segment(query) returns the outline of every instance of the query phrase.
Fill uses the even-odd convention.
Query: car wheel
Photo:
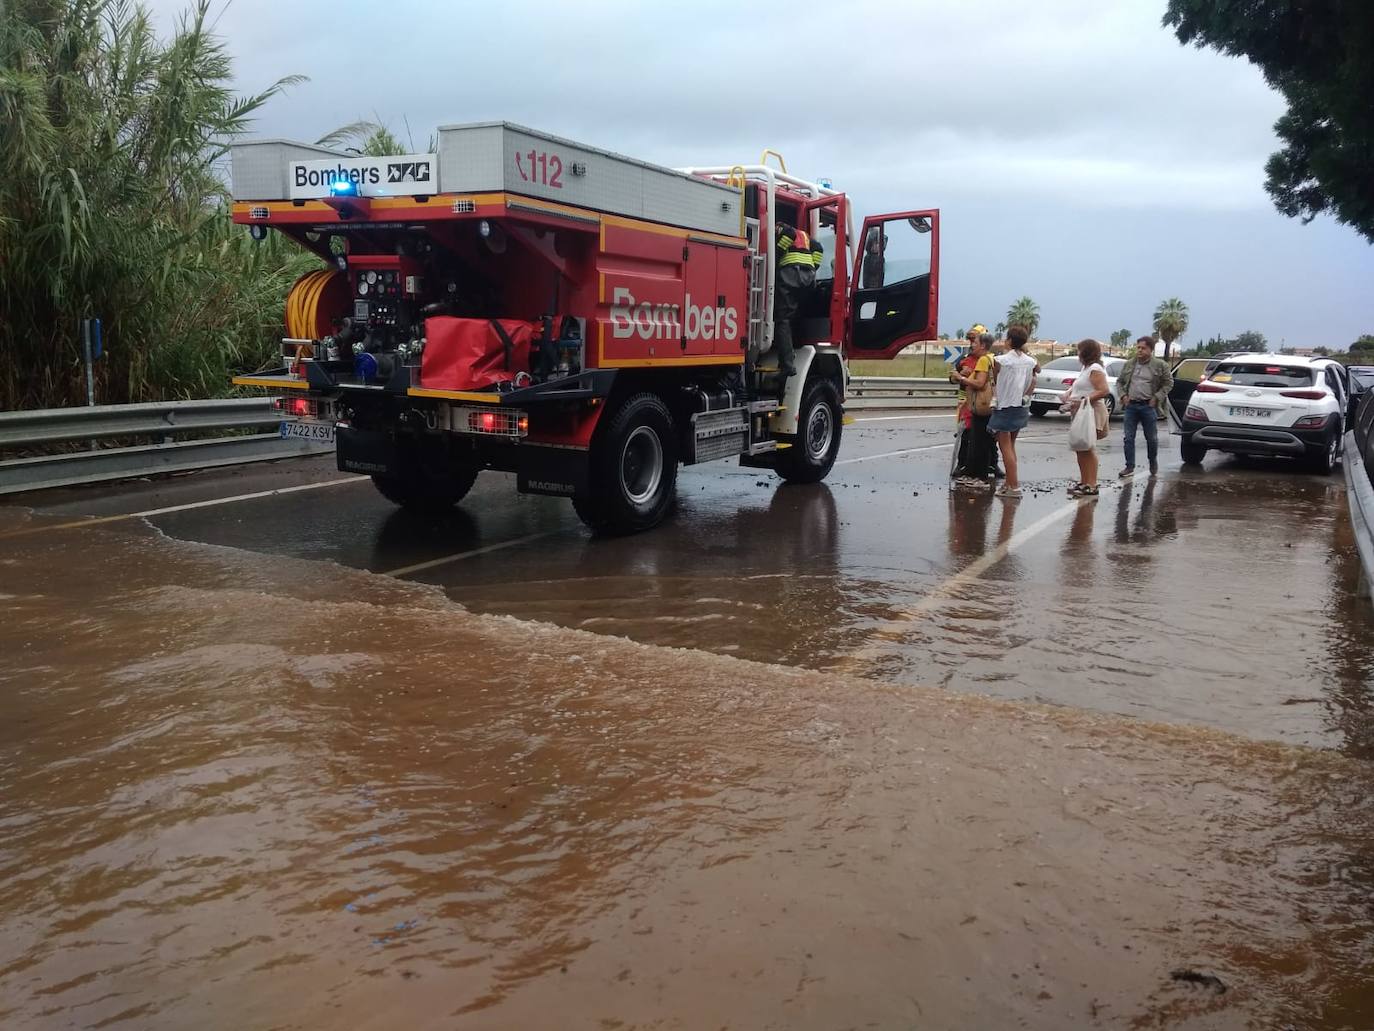
[[[843,427],[838,390],[830,379],[817,379],[806,386],[800,408],[797,433],[790,447],[778,454],[775,469],[787,483],[814,483],[824,479],[832,467],[839,450]]]
[[[1117,404],[1114,396],[1110,394],[1105,399],[1109,419],[1115,417],[1117,409]]]
[[[1046,415],[1051,405],[1043,403],[1032,402],[1029,406],[1029,412],[1032,417],[1041,418]]]
[[[630,396],[609,420],[591,447],[589,489],[573,498],[574,509],[585,524],[598,533],[625,534],[646,530],[658,524],[671,512],[674,504],[678,461],[677,439],[672,415],[662,399],[650,392]]]
[[[1311,451],[1309,458],[1309,464],[1312,471],[1321,475],[1330,475],[1335,469],[1339,459],[1340,437],[1338,433],[1332,432],[1327,437],[1320,449]]]
[[[1206,456],[1208,449],[1204,446],[1186,440],[1181,443],[1181,454],[1182,462],[1186,465],[1200,465]]]

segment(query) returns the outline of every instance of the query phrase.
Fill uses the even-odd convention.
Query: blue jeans
[[[1137,426],[1143,427],[1146,441],[1148,461],[1152,467],[1157,463],[1158,453],[1158,414],[1152,402],[1127,402],[1123,415],[1123,449],[1126,468],[1135,468],[1135,447]]]

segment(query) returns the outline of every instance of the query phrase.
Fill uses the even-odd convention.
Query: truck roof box
[[[506,122],[481,122],[441,126],[438,131],[438,185],[440,193],[507,193],[689,229],[738,237],[742,234],[742,194],[737,188]],[[356,156],[322,147],[282,140],[236,142],[231,148],[232,194],[235,200],[281,200],[290,197],[290,165],[295,162],[337,157],[346,160]]]

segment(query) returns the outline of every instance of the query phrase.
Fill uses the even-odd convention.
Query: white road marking
[[[954,412],[950,411],[938,414],[912,415],[855,418],[852,420],[856,423],[884,421],[938,419],[948,420],[953,418]]]
[[[0,540],[60,530],[79,528],[218,506],[225,504],[289,494],[358,482],[369,478],[365,476],[351,476],[343,478],[244,494],[118,515],[93,517],[62,523],[38,526],[0,534]]]
[[[897,613],[873,634],[876,639],[848,656],[838,665],[842,668],[867,665],[887,652],[886,645],[901,641],[912,626],[935,610],[953,593],[976,580],[1007,557],[1056,523],[1079,510],[1081,505],[1097,503],[1087,499],[1078,499],[1052,511],[1006,540],[945,580],[911,607]],[[1017,499],[999,499],[1006,503],[1016,503]]]
[[[954,442],[950,441],[945,443],[862,456],[847,459],[839,460],[833,464],[837,466],[874,460],[889,457],[895,457],[913,453],[930,451],[953,446]]]
[[[471,550],[437,558],[387,571],[379,575],[395,577],[407,576],[415,573],[480,555],[517,546],[567,532],[563,530],[554,530],[529,535]]]

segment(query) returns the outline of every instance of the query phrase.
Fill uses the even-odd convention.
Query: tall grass
[[[110,402],[222,395],[233,372],[260,367],[275,352],[286,288],[316,261],[275,236],[258,245],[229,222],[221,168],[229,143],[246,129],[258,108],[296,80],[284,78],[257,95],[235,96],[230,89],[231,65],[225,48],[207,27],[208,0],[199,0],[183,14],[169,39],[159,39],[144,8],[128,0],[4,0],[0,5],[0,409],[59,406],[84,400],[84,372],[77,333],[82,316],[103,319],[107,355],[97,365],[97,399]]]

